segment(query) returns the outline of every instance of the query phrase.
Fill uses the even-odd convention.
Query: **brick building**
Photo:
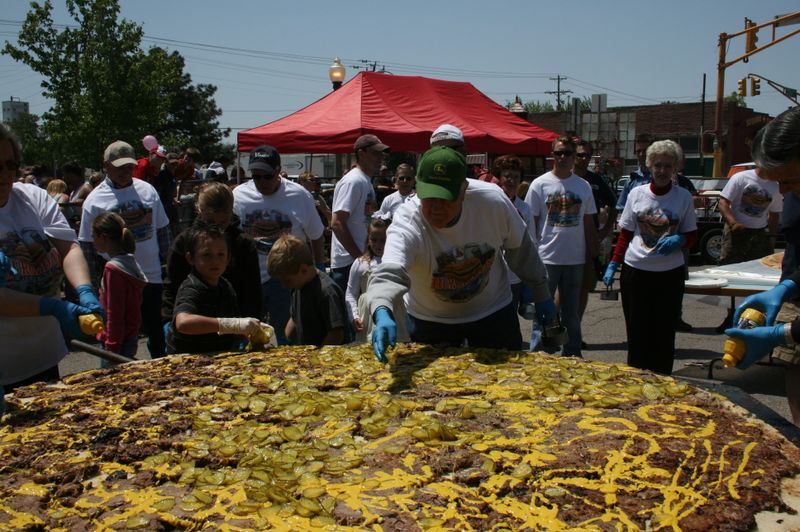
[[[576,118],[569,112],[532,113],[527,117],[531,122],[560,133],[572,132],[591,141],[602,161],[617,160],[623,167],[608,167],[609,174],[626,175],[637,166],[633,146],[635,136],[640,133],[650,133],[656,140],[670,139],[679,143],[686,154],[685,174],[711,176],[713,158],[710,152],[701,153],[701,129],[703,109],[703,103],[668,103],[658,105],[613,107],[602,113],[583,112]],[[773,117],[745,107],[739,107],[733,102],[725,102],[723,109],[723,145],[724,151],[723,168],[726,172],[730,165],[751,160],[750,144],[756,132]],[[705,128],[707,132],[714,129],[715,103],[709,101],[705,106]]]

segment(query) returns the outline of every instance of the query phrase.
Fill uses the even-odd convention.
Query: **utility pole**
[[[800,17],[800,11],[786,15],[780,16],[767,23],[757,24],[749,19],[745,18],[745,29],[732,34],[720,33],[719,38],[719,54],[717,88],[717,96],[715,118],[715,132],[713,177],[722,177],[723,154],[722,143],[722,126],[724,93],[725,69],[741,61],[748,62],[751,56],[758,53],[795,35],[800,34],[800,29],[795,30],[779,38],[775,38],[775,27],[796,23]],[[742,35],[746,35],[745,53],[730,61],[726,61],[726,51],[729,40]],[[757,47],[757,34],[759,30],[766,27],[772,27],[772,40],[761,47]]]
[[[573,92],[570,90],[561,90],[560,85],[561,81],[569,78],[557,75],[557,77],[549,79],[557,82],[557,91],[545,91],[546,94],[555,94],[557,98],[557,110],[562,112],[563,108],[561,94],[568,94]]]

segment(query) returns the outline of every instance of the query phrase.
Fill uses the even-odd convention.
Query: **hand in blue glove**
[[[4,252],[0,251],[0,287],[6,287],[8,276],[15,277],[17,274],[17,272]]]
[[[745,357],[735,366],[740,369],[745,369],[769,354],[775,347],[786,344],[785,333],[785,324],[757,327],[750,329],[729,328],[724,333],[732,338],[738,338],[744,342],[746,346]]]
[[[554,322],[556,317],[556,309],[555,304],[552,298],[534,303],[536,313],[536,317],[542,328],[546,328],[550,324]]]
[[[40,315],[44,316],[47,315],[54,316],[59,322],[62,331],[68,338],[80,338],[84,336],[80,329],[78,319],[79,315],[92,314],[93,310],[70,302],[46,297],[40,298]]]
[[[607,287],[611,287],[613,285],[614,279],[615,274],[619,266],[619,262],[610,261],[607,266],[605,273],[603,276],[603,282]]]
[[[76,292],[79,298],[79,302],[81,306],[90,309],[91,313],[96,313],[100,315],[105,322],[106,316],[105,312],[100,304],[97,296],[91,285],[87,284],[83,284],[76,288]]]
[[[680,249],[686,243],[686,237],[680,233],[668,236],[662,236],[658,241],[655,248],[656,254],[663,255],[668,255]]]
[[[372,334],[372,342],[374,354],[378,360],[383,363],[389,362],[385,355],[387,348],[386,342],[388,339],[388,344],[393,347],[396,347],[397,326],[389,310],[385,307],[379,307],[375,312],[373,317],[374,327]]]
[[[737,323],[742,312],[747,308],[751,308],[763,312],[766,316],[766,325],[773,325],[779,311],[783,303],[795,297],[800,294],[800,290],[795,282],[787,279],[771,289],[770,290],[752,295],[746,298],[742,304],[738,306],[733,317],[733,324]]]

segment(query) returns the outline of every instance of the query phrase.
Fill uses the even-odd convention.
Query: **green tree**
[[[177,144],[192,143],[201,150],[207,150],[218,144],[225,132],[216,129],[220,112],[213,100],[216,87],[205,85],[191,86],[191,77],[183,73],[184,63],[182,56],[154,47],[145,52],[141,49],[142,27],[120,17],[119,0],[66,0],[66,8],[77,25],[57,32],[52,19],[52,2],[47,0],[43,3],[32,2],[15,45],[7,41],[2,51],[43,76],[43,95],[54,101],[52,108],[43,115],[42,129],[52,148],[54,157],[60,160],[75,159],[88,166],[98,167],[104,146],[117,139],[124,139],[139,148],[137,140],[147,134],[155,134],[162,143],[173,139]],[[189,122],[193,124],[192,134],[186,134]],[[183,128],[173,132],[172,127]]]
[[[524,109],[529,113],[533,113],[552,112],[556,110],[554,106],[549,102],[543,102],[530,100],[523,103]],[[511,101],[506,101],[505,107],[508,109],[515,103]]]
[[[745,99],[743,96],[739,96],[737,92],[733,91],[729,96],[724,97],[724,102],[734,102],[737,107],[746,107]]]
[[[34,164],[45,163],[49,165],[53,163],[52,154],[49,148],[49,143],[44,134],[39,124],[39,117],[35,115],[27,113],[22,113],[12,120],[7,124],[14,132],[20,140],[23,150],[23,163],[27,165]]]

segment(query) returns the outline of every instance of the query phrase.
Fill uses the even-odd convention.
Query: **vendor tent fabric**
[[[518,117],[483,94],[469,83],[446,81],[414,76],[398,76],[379,73],[361,72],[338,90],[291,115],[259,127],[242,131],[238,135],[238,151],[249,151],[262,144],[272,145],[282,153],[351,153],[354,141],[362,134],[376,134],[395,151],[425,152],[429,147],[430,134],[441,124],[449,123],[461,128],[469,151],[499,154],[545,155],[550,153],[552,141],[559,135]]]

